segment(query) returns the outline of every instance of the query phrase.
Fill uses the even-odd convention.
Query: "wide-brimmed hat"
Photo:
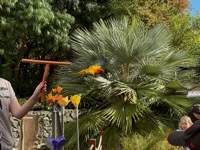
[[[175,131],[169,134],[168,138],[168,142],[173,145],[178,146],[186,146],[190,148],[192,150],[200,150],[200,120],[197,121],[190,127],[186,130],[184,131]]]

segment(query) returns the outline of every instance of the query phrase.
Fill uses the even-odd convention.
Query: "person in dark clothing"
[[[195,104],[192,108],[192,109],[188,114],[188,115],[191,119],[193,123],[198,120],[200,120],[200,104]]]
[[[167,139],[170,144],[176,146],[180,146],[187,147],[191,150],[200,150],[200,120],[196,120],[194,124],[187,129],[183,131],[178,130],[174,131],[169,134]]]

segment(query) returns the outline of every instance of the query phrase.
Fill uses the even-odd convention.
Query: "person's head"
[[[185,116],[181,117],[181,118],[179,122],[179,129],[184,130],[185,130],[190,127],[193,123],[190,117],[186,116]]]
[[[200,119],[200,104],[195,104],[192,109],[192,112],[195,117],[195,118]]]

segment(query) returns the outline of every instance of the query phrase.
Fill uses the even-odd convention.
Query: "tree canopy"
[[[42,0],[44,1],[36,0],[13,0],[9,1],[1,1],[0,6],[0,27],[0,49],[4,50],[4,54],[1,59],[2,76],[9,79],[9,80],[14,79],[14,88],[19,81],[21,60],[22,58],[43,59],[49,59],[53,60],[58,59],[62,59],[62,56],[66,54],[66,51],[69,47],[69,33],[74,20],[73,16],[67,13],[67,9],[61,9],[55,5],[54,6],[54,1],[48,0]],[[24,69],[25,72],[30,71],[27,64],[26,66],[26,70]],[[34,68],[37,70],[33,71],[36,73],[38,69]],[[21,88],[17,87],[16,90]]]

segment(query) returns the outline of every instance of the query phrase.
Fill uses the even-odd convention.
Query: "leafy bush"
[[[131,135],[132,136],[122,138],[122,144],[123,150],[178,150],[178,147],[170,145],[167,141],[166,138],[168,136],[164,135],[164,136],[162,135],[158,136],[152,133],[148,134],[139,134],[138,133]]]
[[[19,98],[18,100],[21,105],[23,105],[26,101],[28,99],[24,98]]]

